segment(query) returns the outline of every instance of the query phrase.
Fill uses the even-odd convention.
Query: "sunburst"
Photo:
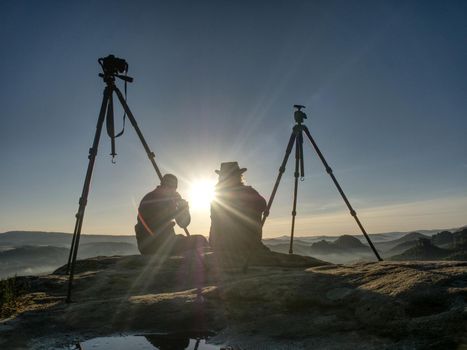
[[[215,181],[206,179],[200,179],[192,182],[190,187],[189,200],[190,209],[197,210],[209,210],[211,201],[214,200],[215,194]]]

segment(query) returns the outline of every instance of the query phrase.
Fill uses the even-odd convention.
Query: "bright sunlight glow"
[[[216,182],[213,180],[197,180],[193,182],[192,181],[190,190],[189,199],[188,198],[190,209],[197,210],[209,210],[211,201],[214,199],[215,185]]]

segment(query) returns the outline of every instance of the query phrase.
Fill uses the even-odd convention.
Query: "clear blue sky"
[[[400,231],[427,228],[457,227],[467,224],[467,1],[58,1],[2,1],[0,5],[1,70],[0,185],[0,230],[40,230],[72,232],[103,89],[97,59],[112,53],[127,60],[136,82],[129,86],[128,102],[163,172],[173,172],[181,178],[180,192],[185,197],[194,179],[213,179],[221,161],[236,160],[247,169],[246,180],[268,199],[293,125],[293,104],[304,104],[309,117],[307,125],[369,232]],[[117,142],[117,164],[111,165],[109,139],[103,134],[83,229],[84,233],[132,234],[137,203],[158,181],[134,130],[128,125],[125,133]],[[306,180],[300,184],[296,235],[355,233],[359,231],[311,147],[305,145]],[[293,178],[293,161],[291,157],[263,236],[270,237],[289,233]],[[193,210],[192,233],[208,234],[209,211]],[[115,118],[119,129],[122,114],[119,110]]]

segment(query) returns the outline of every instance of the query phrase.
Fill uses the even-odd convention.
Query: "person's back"
[[[175,234],[174,229],[175,223],[173,220],[176,209],[176,200],[181,199],[180,195],[177,192],[171,193],[159,185],[156,189],[145,195],[141,201],[138,211],[137,223],[135,227],[136,234],[139,245],[144,245],[144,242],[150,237],[154,236],[162,238],[170,235]]]
[[[264,209],[264,199],[251,187],[242,185],[233,188],[219,189],[216,193],[216,200],[211,207],[211,245],[215,248],[222,246],[229,247],[246,245],[251,242],[261,243],[261,215]]]
[[[261,243],[262,233],[262,227],[261,222],[262,214],[266,207],[266,202],[262,196],[250,186],[244,186],[241,175],[247,169],[239,169],[237,162],[221,163],[221,170],[216,172],[219,174],[219,182],[216,187],[216,198],[211,205],[211,226],[209,242],[214,251],[247,251],[267,248]]]
[[[178,253],[201,246],[207,246],[206,238],[196,235],[189,237],[185,237],[181,235],[176,235],[174,230],[175,222],[181,227],[187,227],[191,221],[188,204],[176,191],[178,182],[176,176],[167,173],[162,179],[161,185],[144,196],[138,209],[137,222],[135,226],[135,230],[139,251],[144,255],[160,253],[167,255]]]

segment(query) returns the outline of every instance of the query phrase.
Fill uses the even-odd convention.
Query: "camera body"
[[[128,71],[128,64],[125,59],[118,58],[113,55],[107,55],[109,56],[103,58],[99,58],[98,61],[106,75],[114,75],[120,73],[124,73]]]
[[[294,108],[298,109],[294,112],[294,118],[296,123],[300,124],[303,123],[304,119],[307,119],[307,115],[300,109],[305,108],[305,106],[301,105],[294,105]]]

